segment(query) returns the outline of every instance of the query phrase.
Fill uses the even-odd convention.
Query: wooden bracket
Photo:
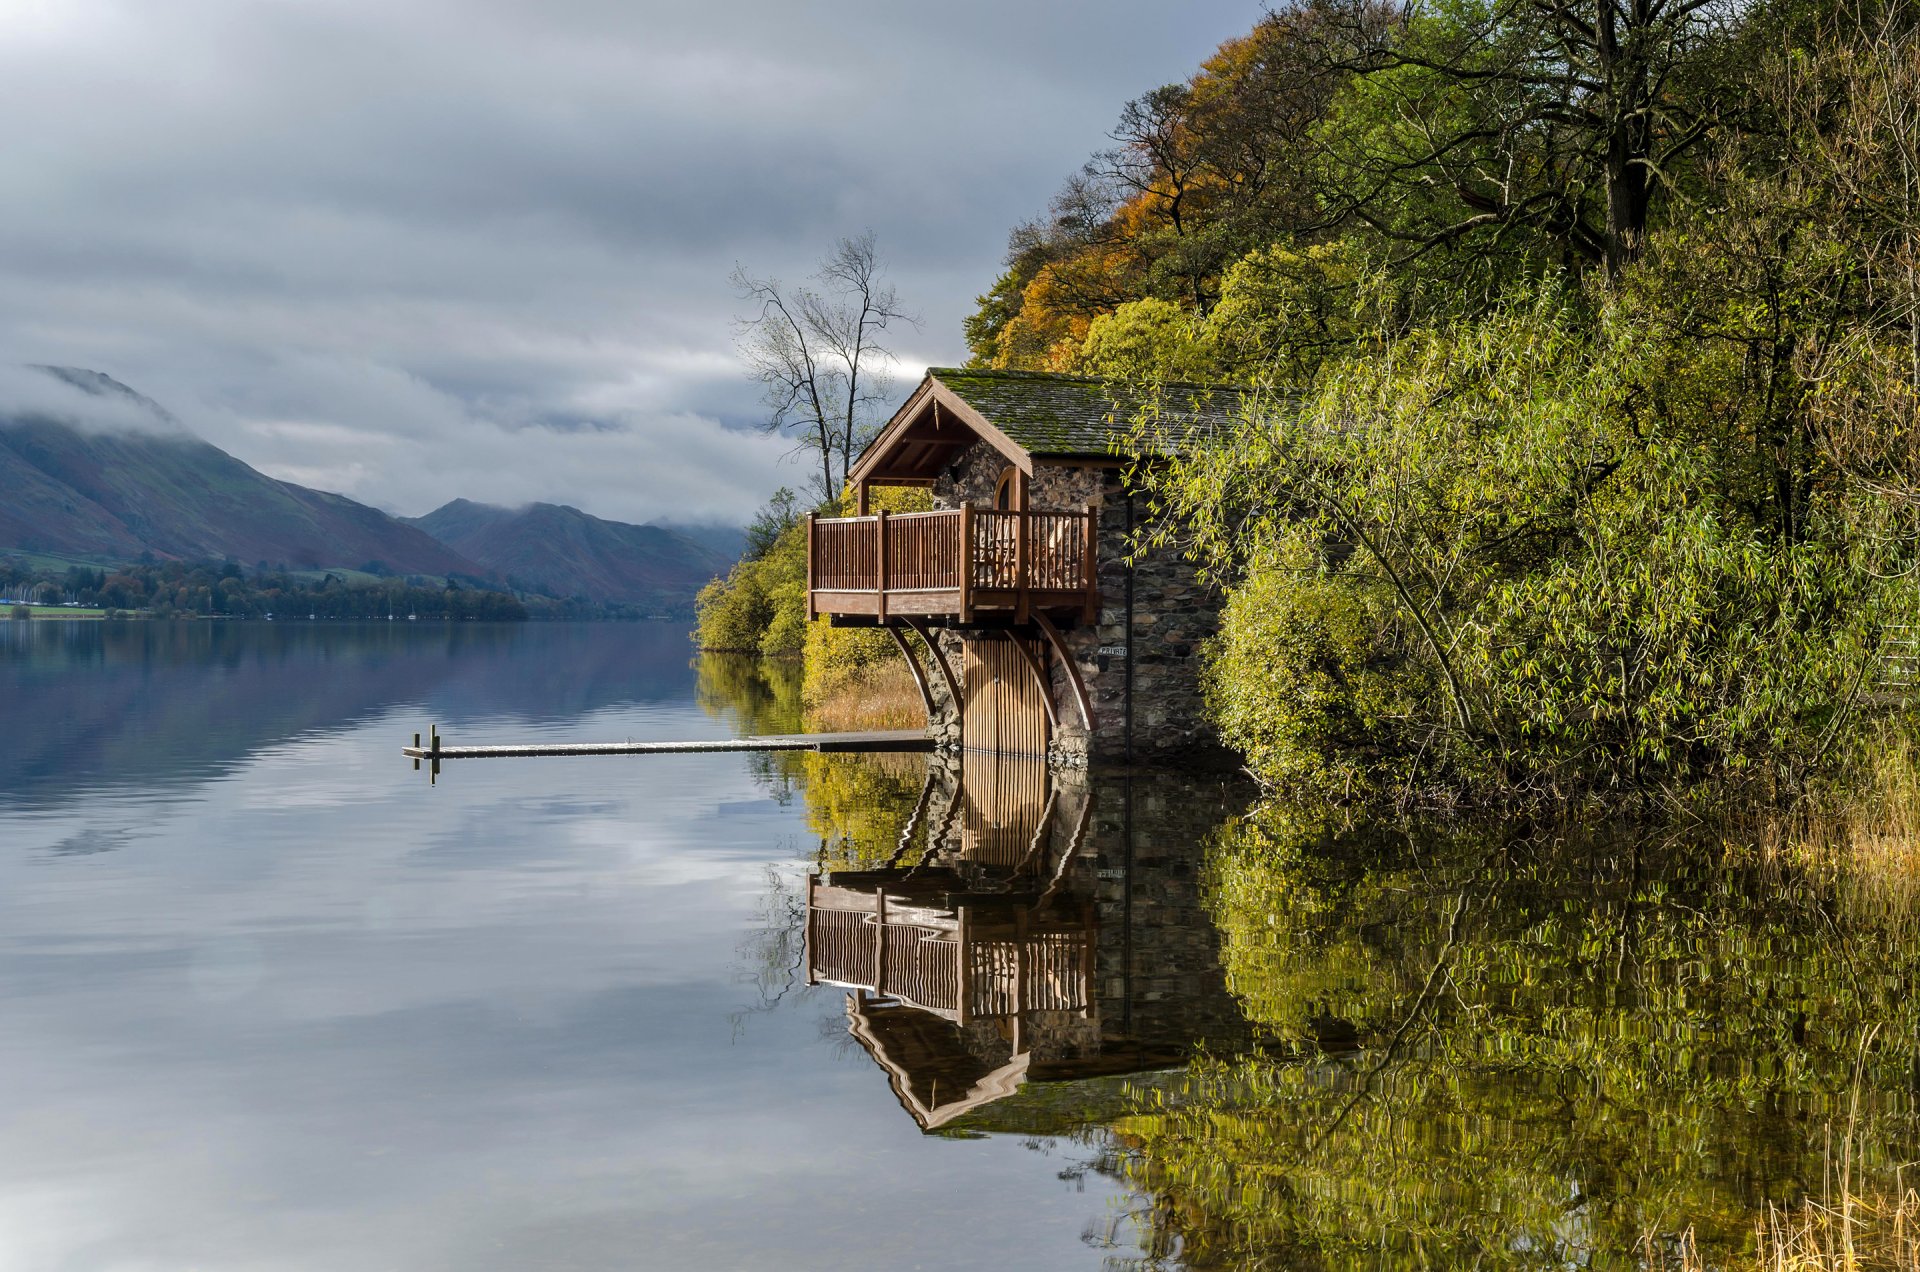
[[[956,712],[962,709],[962,696],[959,682],[945,656],[941,650],[926,620],[919,617],[906,617],[902,620],[921,637],[951,696],[951,701]]]
[[[937,711],[933,696],[924,671],[909,644],[896,626],[888,625],[885,629],[891,637],[908,664],[911,674],[922,699],[930,726],[936,720]]]
[[[1072,689],[1084,724],[1090,736],[1094,731],[1093,713],[1090,698],[1076,664],[1067,651],[1062,635],[1050,619],[1042,612],[1036,611],[1033,617],[1037,625],[1046,637],[1063,666]]]

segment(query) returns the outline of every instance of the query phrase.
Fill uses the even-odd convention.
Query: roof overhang
[[[856,460],[848,476],[854,485],[928,484],[967,447],[984,440],[1011,463],[1031,477],[1034,457],[954,392],[929,373]]]
[[[1026,1080],[1032,1054],[1024,1052],[1012,1056],[1009,1061],[983,1074],[954,1098],[929,1105],[918,1093],[911,1068],[893,1055],[885,1040],[876,1033],[869,1007],[858,993],[849,993],[847,1007],[850,1033],[885,1072],[896,1099],[923,1130],[933,1130],[975,1109],[1013,1094]]]

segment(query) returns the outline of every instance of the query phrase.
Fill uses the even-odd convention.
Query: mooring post
[[[416,731],[413,736],[413,748],[416,752],[420,749],[421,741],[421,734]],[[413,757],[413,767],[414,771],[419,771],[420,767],[420,760],[417,754]]]

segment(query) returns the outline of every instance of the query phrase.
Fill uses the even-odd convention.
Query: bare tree
[[[919,321],[902,308],[885,272],[872,231],[840,240],[822,262],[807,286],[787,290],[778,279],[754,277],[737,265],[729,280],[755,311],[737,322],[737,341],[754,378],[764,386],[769,415],[764,429],[797,437],[800,451],[818,457],[821,499],[837,498],[846,481],[854,454],[870,432],[874,410],[884,399],[894,355],[883,343],[885,333],[895,321],[917,326]]]

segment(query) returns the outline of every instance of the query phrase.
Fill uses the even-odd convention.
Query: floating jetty
[[[931,752],[935,745],[926,730],[911,730],[773,735],[685,741],[637,741],[598,743],[501,745],[452,747],[446,745],[435,730],[426,746],[416,733],[414,745],[401,748],[405,756],[417,760],[441,761],[463,759],[732,752],[812,751],[819,752]]]

